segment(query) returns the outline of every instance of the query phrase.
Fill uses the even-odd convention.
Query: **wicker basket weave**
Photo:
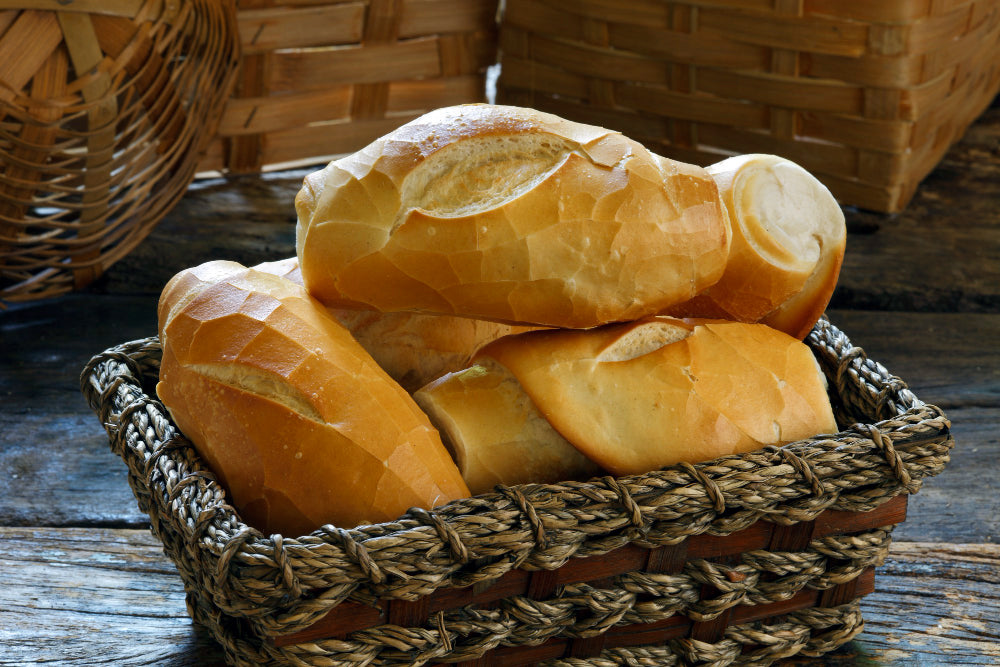
[[[236,70],[239,49],[231,0],[142,0],[20,1],[0,1],[0,304],[58,295],[88,284],[138,244],[184,192],[194,175],[199,153],[211,135]]]
[[[314,163],[333,155],[354,152],[407,121],[440,106],[486,100],[486,68],[496,63],[496,0],[239,0],[238,19],[243,52],[237,88],[225,107],[217,134],[198,169],[248,174],[279,165]]]
[[[890,213],[904,209],[918,184],[1000,90],[1000,4],[992,0],[689,0],[507,0],[501,27],[501,72],[498,84],[498,101],[539,108],[570,118],[619,130],[667,156],[705,166],[734,153],[773,152],[797,162],[822,179],[842,203]]]
[[[946,465],[952,444],[947,417],[918,398],[824,319],[807,339],[831,383],[831,398],[844,431],[776,448],[623,478],[509,487],[427,511],[413,510],[396,521],[346,530],[327,525],[303,537],[265,536],[244,524],[215,480],[153,396],[161,352],[155,337],[125,344],[95,357],[82,372],[81,388],[108,431],[112,449],[124,459],[135,496],[185,583],[190,615],[219,641],[233,665],[463,664],[476,665],[763,664],[794,654],[820,655],[850,640],[862,627],[857,596],[871,590],[873,570],[887,554],[892,526],[902,520],[906,496]]]

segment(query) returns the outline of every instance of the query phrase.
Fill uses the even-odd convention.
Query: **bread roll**
[[[539,331],[503,338],[483,348],[474,358],[477,385],[508,382],[507,373],[516,380],[516,388],[525,398],[512,398],[463,388],[461,374],[449,376],[416,393],[415,397],[457,452],[460,463],[480,458],[476,465],[485,468],[502,467],[504,458],[517,459],[528,455],[539,438],[531,434],[491,433],[499,428],[488,420],[467,417],[466,413],[489,414],[498,404],[518,406],[519,418],[507,417],[509,423],[526,423],[537,433],[539,419],[543,417],[560,436],[600,467],[616,475],[640,473],[683,461],[696,462],[836,431],[824,377],[806,344],[763,324],[681,320],[659,317],[584,331]]]
[[[638,143],[615,132],[523,108],[492,105],[469,105],[440,109],[412,121],[357,152],[307,176],[295,202],[298,218],[296,246],[305,285],[317,299],[331,306],[393,311],[410,310],[524,324],[579,328],[642,317],[693,297],[721,277],[729,248],[729,225],[716,183],[703,168],[657,157]]]
[[[377,311],[330,308],[329,312],[342,324],[383,369],[408,392],[412,392],[444,374],[466,368],[475,352],[484,345],[500,337],[537,328],[462,317],[405,312],[382,313]],[[287,277],[295,282],[302,283],[297,261],[295,257],[255,266],[259,270]]]
[[[831,297],[837,281],[846,243],[846,226],[843,211],[827,188],[806,170],[789,160],[772,155],[750,154],[728,159],[707,168],[718,183],[729,213],[732,231],[732,244],[725,271],[719,281],[687,303],[667,309],[668,313],[679,316],[721,318],[745,322],[765,322],[799,339],[804,338],[822,314]]]
[[[424,411],[433,417],[471,492],[477,494],[488,492],[498,484],[549,483],[575,479],[587,479],[602,473],[601,468],[585,456],[557,432],[532,403],[515,378],[507,369],[489,358],[483,358],[471,367],[444,375],[415,392],[413,397]]]
[[[266,532],[301,535],[328,523],[344,527],[396,518],[415,505],[427,508],[468,495],[468,490],[435,429],[405,391],[391,380],[322,306],[291,280],[217,260],[183,271],[167,283],[158,305],[163,354],[157,393],[176,423],[221,481],[244,520]]]

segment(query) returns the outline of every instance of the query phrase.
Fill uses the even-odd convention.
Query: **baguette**
[[[765,325],[657,317],[585,331],[540,331],[507,337],[485,346],[476,356],[472,373],[478,386],[507,383],[509,395],[469,390],[461,373],[446,376],[415,393],[415,398],[436,424],[467,478],[478,469],[505,470],[505,460],[530,457],[543,419],[555,433],[546,433],[544,440],[558,443],[554,434],[602,469],[616,475],[636,474],[681,462],[696,462],[837,431],[823,375],[806,344]],[[511,423],[528,424],[520,435],[502,431],[491,421],[477,418],[496,410],[515,413],[499,426],[509,431]],[[513,470],[503,483],[521,481]]]
[[[247,523],[267,532],[300,535],[329,523],[344,527],[396,518],[413,506],[429,508],[470,494],[457,468],[428,419],[399,385],[390,379],[327,310],[291,280],[224,261],[214,261],[180,272],[166,285],[158,305],[159,331],[163,352],[157,393],[179,428],[213,470]]]
[[[466,368],[475,352],[484,345],[501,337],[538,328],[463,317],[427,314],[408,311],[382,313],[378,311],[340,308],[328,308],[331,315],[350,331],[352,335],[388,375],[410,393],[444,374]],[[296,257],[261,264],[253,268],[286,277],[300,284],[302,280]]]
[[[666,309],[665,313],[681,317],[719,318],[745,322],[764,322],[799,339],[804,338],[822,314],[832,295],[837,282],[846,244],[846,226],[843,211],[827,188],[798,164],[774,155],[751,154],[730,158],[706,168],[718,184],[729,213],[732,232],[731,247],[725,270],[720,280],[689,301]]]
[[[729,248],[729,224],[716,182],[703,168],[661,158],[621,134],[524,108],[493,105],[466,105],[435,110],[401,127],[359,151],[307,176],[295,200],[297,215],[296,248],[305,287],[319,300],[331,307],[393,311],[408,310],[529,325],[583,328],[650,315],[691,298],[721,278]]]

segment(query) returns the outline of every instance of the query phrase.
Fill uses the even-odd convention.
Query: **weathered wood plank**
[[[186,616],[182,583],[153,536],[142,530],[55,528],[0,528],[0,644],[4,648],[0,664],[115,665],[214,666],[224,664],[221,651],[204,632],[195,628]],[[887,561],[876,573],[876,592],[863,600],[866,629],[859,638],[822,660],[793,660],[792,665],[938,664],[997,664],[1000,652],[1000,546],[983,544],[941,544],[896,542]]]
[[[1000,97],[948,152],[923,182],[906,210],[891,216],[856,210],[847,210],[849,233],[847,251],[833,306],[837,308],[955,312],[1000,312],[1000,193],[1000,102]]]
[[[178,667],[190,665],[223,666],[223,652],[205,632],[195,628],[186,614],[184,590],[176,570],[163,554],[160,545],[149,532],[137,530],[0,528],[0,665],[159,665]]]
[[[295,254],[295,221],[294,198],[304,177],[312,169],[279,173],[198,180],[191,186],[175,207],[129,255],[113,265],[97,283],[91,286],[90,291],[117,294],[159,294],[168,279],[181,270],[210,260],[225,259],[249,265],[289,257]]]
[[[918,397],[945,410],[951,420],[956,444],[950,464],[943,474],[928,481],[920,492],[911,499],[909,519],[896,530],[899,539],[946,541],[1000,541],[1000,479],[982,472],[994,469],[1000,454],[1000,315],[945,313],[937,314],[833,310],[829,314],[831,320],[846,332],[854,344],[906,382]]]
[[[0,316],[0,472],[0,525],[81,525],[144,526],[148,520],[139,510],[129,488],[124,463],[110,451],[105,431],[79,391],[79,375],[87,361],[95,354],[117,344],[156,333],[155,296],[102,298],[91,295],[72,295],[65,298],[19,306]]]

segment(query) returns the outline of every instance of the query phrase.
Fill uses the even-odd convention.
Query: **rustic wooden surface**
[[[294,195],[307,169],[264,176],[199,181],[145,242],[88,290],[54,300],[15,306],[0,314],[0,665],[163,665],[174,667],[223,665],[222,652],[186,617],[182,584],[149,531],[128,487],[124,465],[109,451],[104,431],[78,391],[78,374],[90,356],[114,344],[154,334],[156,297],[164,282],[176,271],[209,259],[231,259],[248,264],[290,256],[294,251]],[[893,216],[847,210],[850,231],[847,259],[829,317],[872,357],[905,380],[919,397],[944,408],[953,421],[956,445],[950,466],[911,499],[908,520],[898,528],[889,561],[877,571],[876,591],[862,602],[867,626],[861,637],[822,659],[789,659],[787,665],[867,666],[871,665],[1000,664],[1000,388],[1000,105],[996,102],[929,176],[906,212]]]

